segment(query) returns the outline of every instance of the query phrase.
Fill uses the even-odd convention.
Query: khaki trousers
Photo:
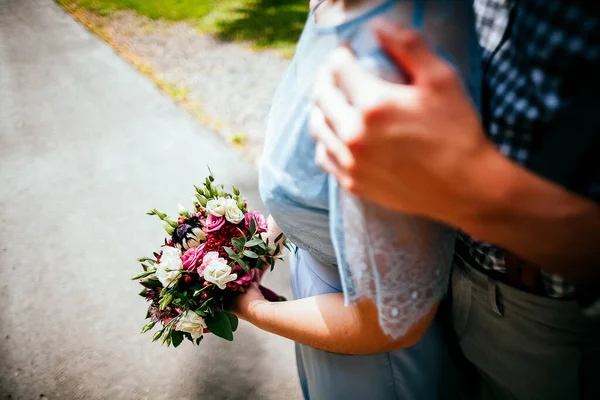
[[[456,355],[463,359],[457,361],[465,373],[465,386],[471,390],[474,398],[481,399],[557,400],[570,399],[600,400],[600,317],[584,316],[575,302],[542,297],[529,294],[496,281],[467,265],[455,263],[449,300],[451,323],[455,341],[460,349]],[[468,374],[469,368],[473,374]]]

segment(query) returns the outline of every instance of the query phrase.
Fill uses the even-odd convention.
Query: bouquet
[[[215,184],[212,174],[205,179],[203,187],[194,186],[196,191],[192,212],[181,206],[177,220],[173,220],[164,212],[154,209],[148,212],[164,221],[164,228],[169,235],[161,249],[150,257],[140,259],[143,271],[132,278],[144,287],[140,294],[150,303],[146,317],[150,321],[141,329],[144,334],[159,324],[160,328],[153,336],[153,341],[161,340],[163,345],[178,347],[185,338],[198,345],[207,332],[231,341],[238,324],[237,316],[225,310],[228,304],[236,295],[244,292],[251,283],[255,273],[269,266],[273,267],[280,251],[279,243],[282,234],[273,243],[263,240],[260,234],[268,229],[265,217],[259,211],[248,211],[245,200],[236,187],[232,187],[233,194],[225,192],[223,185]],[[260,287],[267,300],[276,301],[282,299],[267,289]]]

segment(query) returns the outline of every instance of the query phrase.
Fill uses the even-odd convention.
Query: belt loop
[[[490,277],[488,277],[488,295],[489,301],[493,311],[500,316],[502,316],[505,314],[503,313],[504,309],[503,304],[501,300],[501,296],[499,296],[499,288],[496,281]]]

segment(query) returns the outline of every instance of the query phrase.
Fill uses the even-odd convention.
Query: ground
[[[145,303],[137,294],[140,285],[128,279],[140,268],[134,260],[152,250],[163,236],[156,220],[143,214],[153,206],[175,213],[177,203],[192,197],[192,184],[205,176],[208,164],[221,182],[234,184],[246,194],[250,205],[260,209],[255,169],[225,142],[181,108],[103,42],[88,32],[51,0],[0,0],[0,227],[0,399],[8,399],[260,399],[300,399],[292,343],[242,323],[233,344],[210,336],[197,348],[187,343],[176,349],[150,344],[150,335],[139,335],[145,313]],[[287,268],[282,264],[268,277],[267,285],[290,297]]]
[[[256,161],[261,151],[265,135],[267,117],[272,97],[289,64],[290,58],[307,17],[308,0],[223,0],[219,1],[173,0],[56,0],[81,23],[112,46],[117,52],[202,123],[208,126],[237,148],[246,159]]]

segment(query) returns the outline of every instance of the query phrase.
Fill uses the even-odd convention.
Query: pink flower
[[[251,211],[253,212],[248,212],[245,216],[245,225],[249,230],[250,228],[250,222],[252,218],[254,219],[258,234],[259,233],[266,232],[268,227],[268,224],[266,219],[263,214],[258,211]]]
[[[198,274],[202,277],[205,269],[212,261],[216,261],[221,263],[227,265],[227,261],[224,259],[219,257],[219,253],[215,251],[211,252],[209,252],[205,254],[201,264],[198,268],[197,270]]]
[[[233,268],[232,272],[237,274],[239,278],[231,283],[235,285],[246,287],[252,282],[252,275],[245,272],[241,266],[237,265]],[[233,286],[231,287],[237,291],[237,287]]]
[[[221,217],[216,216],[212,214],[209,214],[206,220],[206,232],[208,233],[218,231],[225,223],[225,218],[221,216]]]
[[[204,253],[204,244],[202,244],[198,247],[190,248],[185,252],[181,258],[183,266],[183,268],[187,270],[192,271],[196,268]]]
[[[247,286],[251,283],[252,279],[253,278],[249,275],[251,274],[245,274],[233,282],[245,287]]]

